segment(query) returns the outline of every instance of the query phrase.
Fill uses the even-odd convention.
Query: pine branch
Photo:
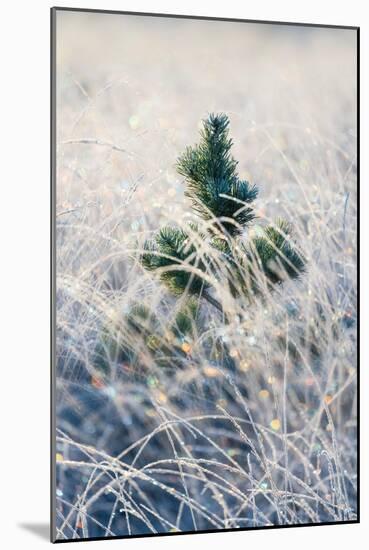
[[[185,193],[191,200],[194,210],[206,221],[213,221],[216,227],[228,235],[233,236],[241,233],[244,227],[254,219],[253,209],[247,205],[254,201],[258,192],[257,188],[238,178],[236,170],[238,162],[233,158],[230,152],[233,142],[228,136],[229,118],[224,114],[211,114],[203,123],[203,128],[200,133],[201,137],[200,143],[194,147],[187,147],[184,153],[177,161],[177,171],[185,178],[187,186]]]
[[[168,226],[161,229],[156,236],[154,241],[147,241],[144,246],[144,252],[141,256],[141,262],[144,268],[150,271],[160,270],[160,279],[168,288],[173,294],[180,295],[186,290],[191,294],[199,294],[202,288],[209,285],[202,277],[198,275],[198,271],[202,271],[206,274],[206,267],[200,256],[194,243],[189,237],[187,233],[178,228]],[[190,267],[196,267],[196,272],[192,271]],[[183,269],[185,265],[187,269]],[[164,268],[171,268],[167,270]]]
[[[292,232],[291,225],[284,220],[278,219],[275,225],[267,226],[264,230],[264,234],[251,239],[248,255],[251,264],[256,262],[258,268],[262,270],[267,279],[269,285],[281,284],[285,279],[297,279],[305,270],[306,262],[302,254],[298,252],[296,246],[291,237]],[[258,278],[258,274],[253,271],[253,276],[254,280]]]

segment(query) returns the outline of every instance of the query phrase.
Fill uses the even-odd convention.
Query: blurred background
[[[168,191],[171,204],[182,201],[183,189],[174,170],[175,161],[179,153],[196,139],[198,125],[209,112],[225,112],[230,115],[235,157],[240,160],[240,176],[251,177],[265,197],[274,199],[291,174],[281,178],[275,162],[280,162],[280,154],[287,150],[301,172],[305,185],[332,185],[337,189],[338,182],[324,176],[316,177],[316,164],[321,163],[327,151],[340,152],[340,160],[347,168],[355,155],[356,139],[356,33],[350,30],[244,23],[70,12],[58,12],[57,32],[58,148],[58,203],[60,207],[75,203],[80,192],[87,199],[94,200],[97,189],[101,200],[108,200],[102,191],[124,193],[126,187],[145,177],[137,192],[143,208],[152,209],[155,203],[166,202]],[[122,147],[126,154],[108,147],[67,145],[63,142],[82,138],[95,139]],[[271,144],[264,134],[263,129],[270,133],[275,143]],[[83,185],[78,185],[78,177],[82,177]],[[151,200],[144,201],[148,191]]]

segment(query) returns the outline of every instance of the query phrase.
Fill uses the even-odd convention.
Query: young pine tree
[[[258,189],[246,181],[238,179],[237,162],[230,153],[233,143],[229,135],[229,118],[224,114],[211,114],[203,123],[200,142],[196,146],[187,148],[177,162],[178,173],[184,177],[186,188],[185,194],[189,198],[196,219],[202,223],[190,222],[187,230],[179,227],[169,226],[161,228],[152,240],[146,241],[140,260],[145,269],[156,274],[171,293],[178,297],[184,293],[188,295],[183,306],[177,311],[172,324],[164,329],[154,312],[150,311],[142,304],[133,304],[126,321],[124,342],[120,345],[115,337],[113,346],[108,334],[96,356],[100,371],[107,373],[111,362],[123,361],[134,367],[142,367],[142,358],[148,355],[158,364],[172,368],[185,365],[189,344],[196,331],[201,334],[206,327],[202,327],[199,312],[204,299],[223,316],[224,322],[228,323],[228,317],[214,291],[212,282],[217,281],[221,289],[227,286],[234,297],[241,297],[248,306],[260,295],[266,297],[268,292],[288,278],[297,278],[304,270],[305,262],[291,238],[291,227],[285,220],[279,220],[273,225],[266,226],[253,237],[246,230],[256,218],[252,205],[258,194]],[[232,368],[232,360],[224,343],[215,342],[216,356],[226,366]]]
[[[208,275],[220,279],[227,272],[226,281],[233,295],[242,295],[251,301],[254,296],[281,283],[287,278],[296,278],[303,272],[305,263],[291,238],[291,225],[282,219],[264,228],[261,232],[245,241],[245,230],[256,219],[252,205],[258,194],[258,189],[245,180],[240,180],[237,173],[237,162],[231,154],[232,140],[229,136],[229,118],[224,114],[211,114],[203,123],[200,142],[196,146],[187,148],[177,162],[177,172],[185,178],[186,188],[185,194],[190,199],[194,213],[204,221],[201,232],[196,223],[189,224],[190,234],[181,228],[169,226],[161,228],[154,239],[146,242],[141,259],[142,264],[147,270],[158,273],[161,280],[173,294],[179,295],[185,292],[207,300],[221,312],[222,307],[211,293]],[[212,250],[218,254],[224,264],[221,269],[212,259]],[[201,240],[208,244],[208,253],[202,253]]]

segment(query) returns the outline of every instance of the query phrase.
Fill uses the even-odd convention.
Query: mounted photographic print
[[[358,28],[55,8],[51,10],[52,72],[52,541],[70,541],[358,522],[357,261],[358,175]]]

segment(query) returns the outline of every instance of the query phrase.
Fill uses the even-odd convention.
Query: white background
[[[2,548],[36,549],[47,544],[47,527],[49,516],[49,102],[49,9],[53,4],[47,0],[10,2],[1,6],[0,121],[1,157],[0,172],[0,272],[1,276],[0,293],[1,330],[0,351],[0,481],[0,536]],[[369,444],[369,388],[367,332],[369,328],[368,309],[368,249],[365,236],[369,235],[368,196],[368,122],[369,18],[364,7],[368,2],[357,0],[255,0],[251,2],[190,0],[107,0],[71,0],[57,4],[64,6],[276,20],[352,25],[361,27],[361,209],[363,213],[361,226],[362,252],[361,325],[362,329],[361,364],[361,420],[362,428],[361,485],[362,489],[361,524],[236,533],[82,543],[89,547],[124,547],[128,549],[183,549],[190,545],[195,550],[211,545],[217,549],[230,544],[235,550],[247,547],[261,549],[275,547],[307,549],[316,548],[345,549],[351,545],[361,549],[369,537]]]

